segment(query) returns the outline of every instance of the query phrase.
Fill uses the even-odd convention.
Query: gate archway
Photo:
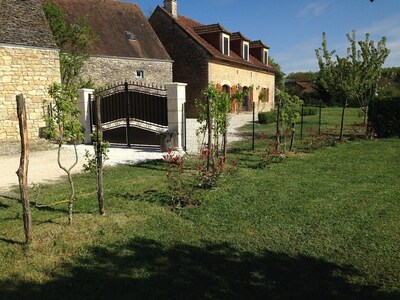
[[[100,97],[103,134],[104,139],[110,143],[125,144],[129,147],[132,145],[149,146],[160,146],[160,138],[158,133],[168,129],[168,121],[167,92],[165,87],[160,87],[152,85],[143,85],[125,82],[105,89],[96,91],[96,97]],[[92,98],[91,105],[91,128],[94,129],[97,122],[95,113],[96,107],[96,103]]]

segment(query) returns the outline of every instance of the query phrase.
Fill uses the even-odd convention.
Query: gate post
[[[174,147],[179,151],[183,151],[184,146],[184,128],[183,109],[183,105],[186,101],[186,83],[171,83],[166,85],[167,90],[167,94],[168,118],[168,130],[175,130],[177,133],[176,138],[174,142]]]
[[[92,89],[79,89],[78,92],[79,99],[78,100],[78,107],[80,112],[79,121],[81,125],[84,129],[84,143],[88,144],[91,143],[91,124],[90,117],[91,115],[90,110],[90,106],[91,108],[89,101],[90,101],[89,94],[93,94],[94,90]]]

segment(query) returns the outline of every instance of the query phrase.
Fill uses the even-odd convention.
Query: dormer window
[[[127,37],[129,41],[135,41],[136,39],[135,35],[133,33],[129,31],[125,31]]]
[[[268,50],[266,49],[264,49],[263,54],[263,63],[267,65],[268,65]]]
[[[247,42],[243,42],[243,51],[242,49],[243,56],[242,56],[244,60],[249,61],[249,43]]]
[[[230,40],[229,35],[223,33],[221,34],[222,38],[222,47],[221,52],[225,55],[229,55],[230,51]]]

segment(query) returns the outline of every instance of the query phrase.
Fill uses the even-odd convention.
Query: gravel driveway
[[[29,165],[28,184],[35,184],[45,182],[50,182],[59,180],[61,176],[65,176],[65,172],[58,167],[57,160],[57,148],[52,145],[44,144],[37,149],[37,143],[32,145],[33,151],[30,152]],[[15,171],[19,168],[20,151],[19,143],[12,143],[0,149],[0,193],[18,185],[18,178]],[[152,160],[161,159],[163,155],[159,149],[145,148],[137,148],[115,147],[113,145],[108,154],[109,159],[105,163],[106,166],[113,166],[123,164],[134,164],[148,160]],[[230,135],[229,140],[237,140],[236,129],[251,121],[252,115],[248,113],[231,116],[231,123],[229,131]],[[79,155],[78,165],[73,169],[73,173],[81,172],[83,169],[82,165],[85,163],[84,155],[86,149],[93,153],[93,147],[88,145],[78,145],[78,157]],[[62,161],[66,166],[70,166],[74,160],[73,146],[64,146],[62,153]]]

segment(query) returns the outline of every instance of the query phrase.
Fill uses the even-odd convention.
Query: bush
[[[318,108],[316,107],[304,106],[303,109],[303,116],[308,116],[317,115],[318,113]]]
[[[368,115],[370,124],[376,135],[381,138],[394,137],[400,137],[400,96],[395,98],[388,99],[382,100],[376,100],[372,101],[369,107]]]
[[[271,111],[269,112],[259,112],[258,115],[258,120],[259,124],[270,124],[276,122],[277,115],[275,111]]]

